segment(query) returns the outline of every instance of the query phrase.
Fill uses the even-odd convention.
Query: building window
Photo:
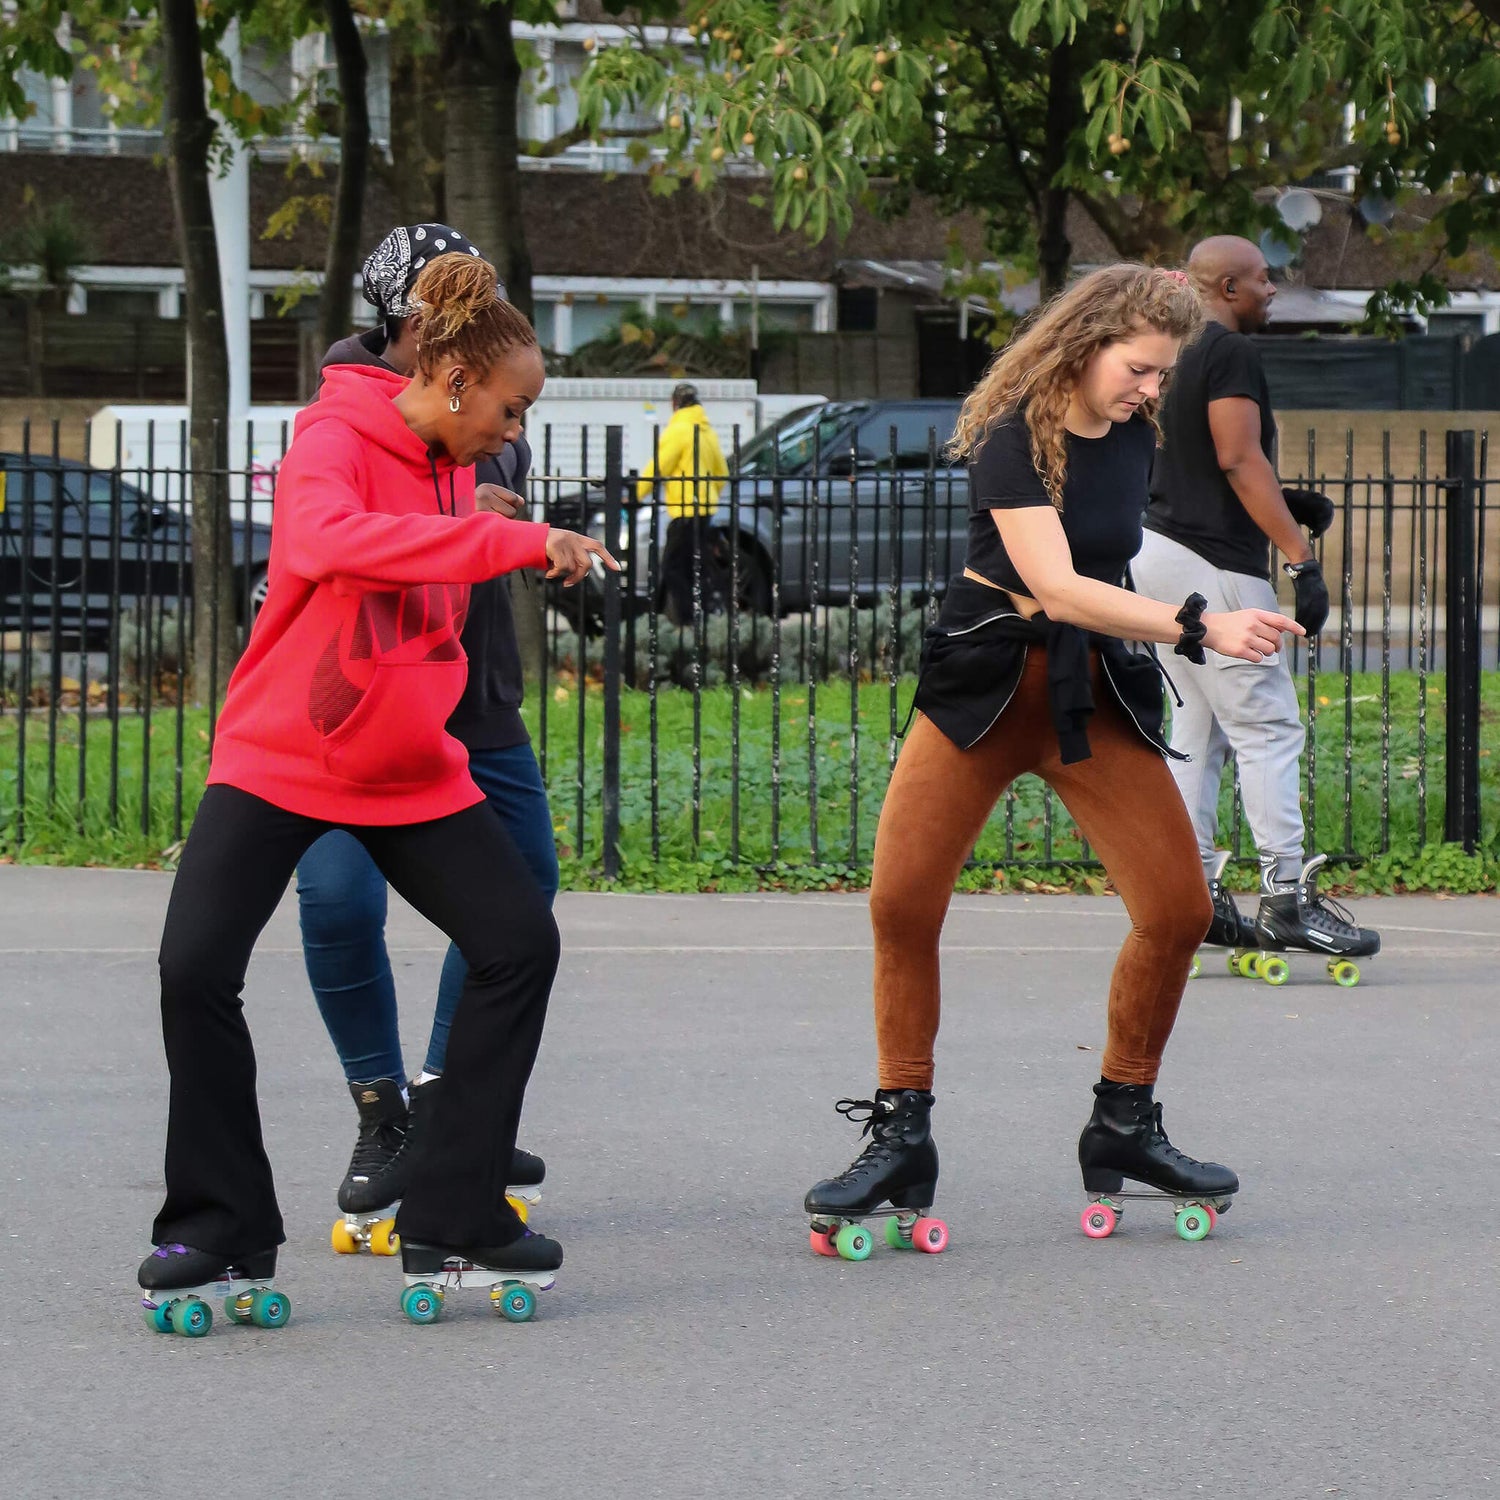
[[[812,304],[804,302],[781,303],[760,299],[758,313],[759,325],[762,330],[782,330],[796,332],[809,332],[815,329],[815,310]],[[736,301],[734,308],[734,323],[737,328],[748,328],[750,323],[751,303],[746,301]]]
[[[611,299],[603,296],[595,297],[582,296],[576,299],[572,306],[572,343],[574,349],[613,333],[639,305],[633,300]]]
[[[88,315],[124,319],[156,319],[159,314],[159,296],[156,290],[140,288],[102,288],[88,287],[86,294]]]
[[[534,306],[533,325],[542,348],[549,350],[555,349],[556,327],[556,304],[552,302],[537,302]]]

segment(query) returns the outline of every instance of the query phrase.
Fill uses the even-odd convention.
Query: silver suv
[[[734,577],[741,609],[762,613],[803,611],[818,603],[870,601],[896,584],[904,592],[938,592],[963,561],[969,492],[966,472],[943,457],[960,409],[958,400],[879,400],[824,403],[791,412],[729,457],[731,470],[713,520],[720,539],[704,562],[704,597],[725,601]],[[659,494],[637,502],[633,485],[627,489],[627,504],[612,526],[596,499],[587,528],[614,550],[624,566],[626,595],[641,609],[654,598],[661,607],[659,556],[670,517]]]

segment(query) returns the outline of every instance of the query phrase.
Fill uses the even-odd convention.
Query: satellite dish
[[[1283,269],[1291,265],[1297,258],[1300,253],[1300,244],[1289,244],[1285,238],[1272,229],[1267,229],[1260,235],[1259,246],[1268,266],[1274,269]]]
[[[1322,205],[1315,194],[1305,189],[1293,188],[1282,193],[1277,202],[1277,211],[1283,223],[1292,230],[1301,233],[1317,225],[1323,216]]]
[[[1382,226],[1390,224],[1396,215],[1396,205],[1394,201],[1374,192],[1363,195],[1356,203],[1356,210],[1363,221],[1368,224]]]

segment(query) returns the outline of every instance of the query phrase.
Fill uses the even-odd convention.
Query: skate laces
[[[1359,937],[1362,932],[1349,910],[1336,901],[1320,892],[1315,886],[1309,885],[1305,897],[1301,903],[1310,926],[1334,936]]]
[[[1180,1161],[1194,1165],[1202,1165],[1182,1151],[1172,1144],[1166,1134],[1163,1122],[1163,1108],[1160,1102],[1154,1102],[1150,1113],[1152,1134],[1166,1152]]]
[[[385,1122],[372,1130],[360,1132],[350,1163],[349,1174],[356,1178],[369,1175],[388,1166],[400,1152],[405,1142],[406,1132],[400,1125],[393,1122]]]
[[[895,1150],[898,1142],[889,1138],[886,1127],[894,1121],[896,1110],[883,1101],[844,1099],[835,1104],[836,1111],[854,1123],[863,1122],[862,1135],[869,1135],[870,1139],[854,1162],[836,1180],[850,1176],[869,1162],[886,1157]]]

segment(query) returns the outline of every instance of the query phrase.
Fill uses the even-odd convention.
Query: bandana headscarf
[[[385,318],[406,318],[415,310],[410,291],[421,271],[431,259],[443,254],[457,252],[479,257],[482,252],[453,227],[436,222],[396,228],[385,237],[365,261],[362,269],[363,295]],[[505,289],[501,284],[498,295],[505,298]]]

